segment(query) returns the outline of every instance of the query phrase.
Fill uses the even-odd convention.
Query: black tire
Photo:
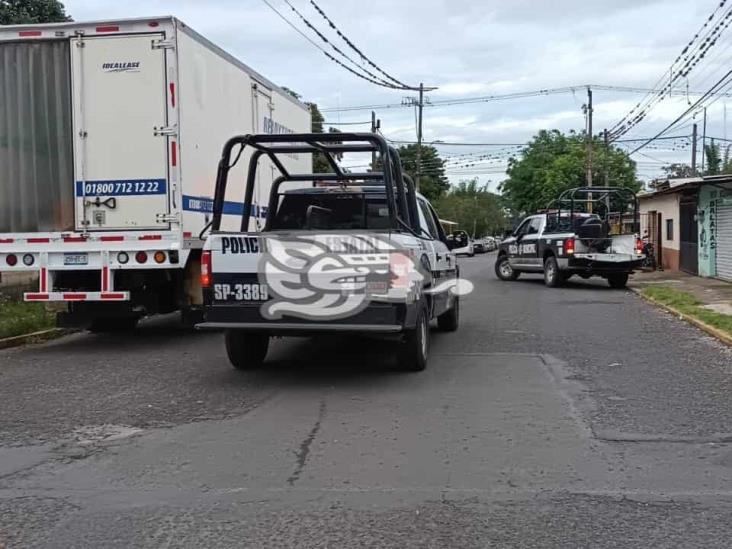
[[[427,364],[429,349],[429,320],[426,306],[421,306],[417,315],[417,319],[414,328],[406,330],[404,334],[404,339],[400,346],[398,354],[398,362],[401,369],[408,371],[421,371],[425,369]]]
[[[454,296],[453,306],[447,311],[437,317],[438,328],[442,331],[449,332],[453,332],[457,330],[459,325],[459,315],[460,303],[459,296]]]
[[[225,330],[225,344],[227,353],[229,360],[233,367],[239,370],[249,370],[258,368],[263,365],[268,350],[269,342],[269,337],[267,334],[255,333],[239,330]]]
[[[544,280],[547,287],[558,287],[562,286],[565,280],[564,274],[560,270],[556,258],[553,256],[548,256],[544,262]]]
[[[494,269],[497,277],[502,280],[507,281],[514,281],[518,279],[521,273],[512,268],[508,262],[508,256],[502,255],[497,258]]]
[[[139,321],[139,317],[100,317],[94,319],[89,327],[89,331],[93,333],[114,333],[131,332],[136,328]]]
[[[617,274],[613,274],[608,276],[607,280],[611,288],[618,289],[622,289],[626,287],[628,281],[629,275],[628,273],[619,273]]]

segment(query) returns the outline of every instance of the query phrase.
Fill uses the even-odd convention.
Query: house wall
[[[680,231],[679,218],[679,201],[680,197],[679,193],[671,193],[645,197],[641,198],[639,202],[640,213],[642,214],[642,224],[641,229],[642,235],[646,230],[647,216],[643,215],[653,211],[661,214],[661,227],[662,267],[667,270],[679,270],[679,256],[680,242],[679,235]],[[671,240],[668,238],[667,229],[667,220],[673,220],[673,232]]]
[[[717,186],[706,184],[700,188],[697,216],[699,235],[699,246],[698,267],[700,276],[713,277],[717,275],[715,254],[717,241],[716,214],[717,207],[722,203],[729,203],[732,199],[732,188],[729,184]],[[719,187],[729,187],[724,189]]]

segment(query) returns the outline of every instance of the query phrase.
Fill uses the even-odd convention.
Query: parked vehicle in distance
[[[132,328],[141,316],[182,310],[186,320],[199,318],[203,302],[199,279],[202,240],[198,237],[214,210],[211,192],[216,174],[213,159],[219,154],[221,145],[234,132],[284,133],[309,131],[311,118],[306,106],[175,18],[161,17],[86,23],[76,22],[0,27],[0,102],[0,112],[13,113],[14,123],[0,124],[0,152],[5,174],[0,180],[0,232],[0,271],[39,273],[39,289],[25,294],[25,301],[63,302],[68,309],[57,316],[59,325],[105,330]],[[264,169],[253,201],[245,205],[237,194],[227,196],[224,214],[229,221],[244,209],[252,209],[251,230],[262,224],[266,210],[259,197],[267,197],[273,176]],[[287,168],[305,167],[304,159],[284,158]]]
[[[429,356],[429,322],[435,318],[439,327],[448,332],[459,328],[459,297],[454,291],[459,273],[455,257],[431,204],[415,191],[411,180],[403,176],[397,151],[376,134],[329,134],[253,135],[234,137],[227,142],[220,160],[210,233],[204,245],[201,280],[205,298],[204,321],[199,328],[224,329],[227,354],[232,365],[239,369],[257,368],[264,362],[271,336],[306,336],[319,334],[352,333],[399,339],[398,362],[406,370],[424,370]],[[244,195],[247,202],[252,199],[260,157],[266,157],[280,172],[271,189],[264,227],[260,233],[243,230],[227,230],[222,227],[225,194],[230,191],[241,196],[242,189],[227,177],[245,148],[253,148]],[[385,170],[362,173],[342,172],[334,158],[345,152],[378,152]],[[311,174],[312,169],[293,171],[278,160],[292,154],[308,157],[315,153],[324,154],[335,171],[331,174]],[[245,209],[240,216],[241,227],[249,227],[251,212]],[[283,191],[283,184],[300,186]]]
[[[605,278],[612,288],[624,288],[630,274],[643,263],[643,243],[638,234],[638,205],[636,195],[628,189],[617,187],[582,187],[568,190],[558,197],[556,210],[529,216],[500,245],[495,267],[496,275],[503,280],[516,280],[521,273],[543,272],[546,285],[552,287],[560,286],[569,277],[576,274],[583,278],[598,276]],[[632,209],[634,219],[632,233],[612,235],[609,220],[612,206],[624,209]],[[622,224],[617,228],[622,233]]]
[[[474,245],[472,240],[466,231],[459,230],[452,233],[447,237],[450,244],[455,255],[473,257],[475,254]]]
[[[473,242],[474,253],[477,254],[482,254],[487,252],[487,250],[486,243],[484,239],[480,238],[481,239],[475,239]]]

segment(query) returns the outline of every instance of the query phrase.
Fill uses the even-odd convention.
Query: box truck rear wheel
[[[249,370],[261,367],[264,362],[268,350],[269,340],[268,334],[256,333],[235,329],[225,330],[225,344],[227,353],[229,360],[233,367],[239,370]]]

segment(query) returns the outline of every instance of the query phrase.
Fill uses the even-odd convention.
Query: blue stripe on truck
[[[165,179],[139,179],[129,180],[108,180],[76,181],[76,196],[129,196],[152,195],[163,195],[167,193],[167,183]]]
[[[183,195],[183,210],[202,213],[213,213],[213,199],[208,197],[196,197],[187,195]],[[245,210],[245,204],[241,202],[225,201],[222,213],[225,215],[233,215],[242,216]],[[252,214],[257,217],[266,217],[268,207],[261,207],[254,203]]]

